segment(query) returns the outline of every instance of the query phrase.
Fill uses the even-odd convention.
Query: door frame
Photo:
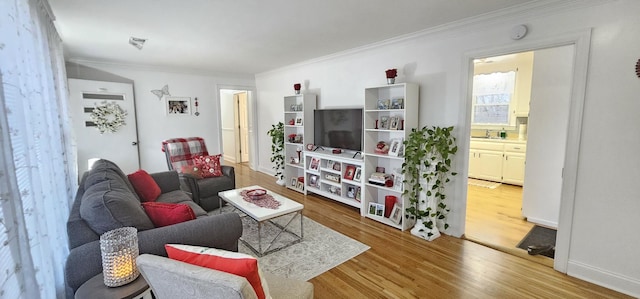
[[[226,84],[216,84],[216,96],[217,100],[216,103],[218,114],[218,143],[220,146],[221,153],[223,148],[222,131],[222,118],[220,114],[221,113],[220,93],[222,89],[247,91],[248,95],[247,96],[248,119],[249,135],[249,165],[250,169],[255,170],[257,169],[258,153],[258,137],[256,133],[257,115],[255,112],[257,105],[256,94],[257,94],[255,86],[250,86]]]
[[[554,264],[554,269],[565,274],[568,267],[575,202],[575,191],[577,183],[580,142],[585,96],[586,92],[591,35],[592,28],[529,41],[522,40],[512,44],[466,52],[463,56],[462,71],[462,84],[461,89],[465,112],[460,114],[459,124],[462,124],[460,135],[465,137],[460,144],[467,154],[462,157],[464,164],[461,173],[463,177],[467,177],[469,164],[468,156],[471,132],[471,102],[473,78],[473,60],[477,58],[483,58],[569,45],[574,45],[574,67],[572,80],[570,106],[564,165],[563,177]],[[464,234],[466,224],[467,184],[460,183],[462,186],[460,195],[462,206],[458,208],[461,212],[460,218],[456,221]]]

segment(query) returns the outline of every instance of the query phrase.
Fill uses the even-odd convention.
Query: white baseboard
[[[640,299],[640,280],[622,275],[598,268],[582,263],[574,261],[569,261],[568,265],[567,274],[574,277],[602,286]]]
[[[231,163],[235,164],[236,162],[236,161],[235,157],[234,157],[230,155],[223,155],[223,160],[228,162]]]
[[[533,217],[526,217],[527,221],[547,227],[556,228],[558,227],[558,223],[557,222],[553,222],[546,220]]]

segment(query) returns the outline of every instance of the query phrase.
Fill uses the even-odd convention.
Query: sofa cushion
[[[171,191],[160,195],[156,200],[156,202],[167,203],[179,203],[188,205],[193,211],[197,218],[198,217],[207,215],[206,211],[196,203],[183,191],[179,190],[174,190],[176,191]]]
[[[135,190],[129,181],[127,177],[118,166],[114,163],[108,160],[101,159],[94,163],[85,180],[84,189],[87,190],[93,185],[100,182],[108,180],[113,181],[120,183],[124,187],[130,190],[138,201],[140,201],[140,199],[136,193]]]
[[[252,286],[258,298],[270,298],[267,283],[262,274],[258,266],[258,262],[256,258],[252,256],[240,253],[212,248],[177,244],[167,244],[165,247],[169,258],[187,263],[233,274],[240,276],[245,277]]]
[[[161,193],[161,189],[153,178],[144,170],[141,169],[127,176],[129,180],[140,199],[144,202],[152,202],[156,200]]]
[[[217,155],[210,155],[198,156],[193,159],[195,166],[200,168],[200,173],[203,178],[218,177],[223,175],[221,167],[220,159],[221,155],[219,154]]]
[[[135,227],[140,231],[154,228],[153,224],[144,211],[139,201],[129,189],[118,182],[110,181],[102,181],[91,186],[84,193],[80,207],[80,215],[92,229],[98,234],[102,234],[113,229],[129,226]]]
[[[196,217],[193,211],[189,206],[185,204],[150,202],[141,203],[146,213],[156,227],[162,227],[196,219]]]

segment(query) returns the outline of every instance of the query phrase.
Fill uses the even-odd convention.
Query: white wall
[[[640,0],[619,0],[569,11],[559,8],[549,9],[546,15],[540,13],[543,9],[477,23],[464,27],[429,33],[393,42],[382,42],[377,45],[323,58],[257,75],[259,143],[266,144],[270,143],[265,133],[274,122],[281,121],[283,96],[290,94],[294,82],[305,82],[303,90],[319,94],[319,107],[363,105],[364,88],[385,83],[384,69],[399,68],[398,82],[415,82],[420,84],[420,125],[456,125],[460,151],[455,161],[455,168],[462,176],[466,175],[469,125],[466,117],[468,100],[464,91],[469,78],[465,57],[470,53],[495,49],[497,56],[503,48],[524,50],[525,45],[593,28],[592,32],[577,179],[569,254],[568,274],[640,297],[640,268],[637,262],[637,250],[640,246],[638,231],[640,227],[640,189],[635,186],[640,180],[640,156],[636,153],[640,145],[640,139],[635,131],[640,125],[639,110],[640,82],[633,72],[633,66],[639,57],[640,40],[637,33],[640,28]],[[462,235],[466,198],[466,186],[464,180],[453,180],[450,222],[453,226],[450,232],[455,235]],[[514,41],[509,38],[509,29],[518,24],[527,24],[531,32],[523,40]],[[271,172],[269,147],[261,147],[259,153],[259,170]]]
[[[166,158],[161,149],[161,141],[170,138],[199,136],[205,139],[208,151],[212,154],[222,153],[222,148],[219,142],[219,129],[220,119],[217,85],[231,85],[254,86],[254,81],[252,77],[226,76],[222,75],[216,76],[208,75],[190,74],[125,66],[82,62],[81,64],[119,76],[133,80],[136,105],[140,160],[141,168],[149,172],[154,172],[167,170]],[[166,115],[164,97],[161,101],[149,91],[162,88],[166,83],[169,87],[169,91],[172,96],[198,98],[200,116],[186,116]]]

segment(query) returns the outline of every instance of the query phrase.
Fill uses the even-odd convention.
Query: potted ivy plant
[[[285,185],[284,176],[283,169],[284,171],[284,164],[285,160],[283,152],[284,150],[284,122],[279,122],[273,126],[267,133],[271,138],[272,145],[271,146],[272,155],[270,160],[273,164],[275,172],[275,176],[277,179],[277,184],[281,185]]]
[[[420,129],[413,128],[408,139],[404,141],[405,151],[405,161],[401,167],[408,187],[403,194],[410,200],[410,205],[406,210],[407,218],[416,220],[415,225],[411,230],[412,234],[430,241],[440,236],[440,230],[446,230],[449,226],[447,222],[447,216],[450,210],[446,202],[445,188],[450,181],[450,177],[457,174],[451,170],[451,160],[457,151],[456,139],[452,134],[453,126],[449,127],[426,126]]]

